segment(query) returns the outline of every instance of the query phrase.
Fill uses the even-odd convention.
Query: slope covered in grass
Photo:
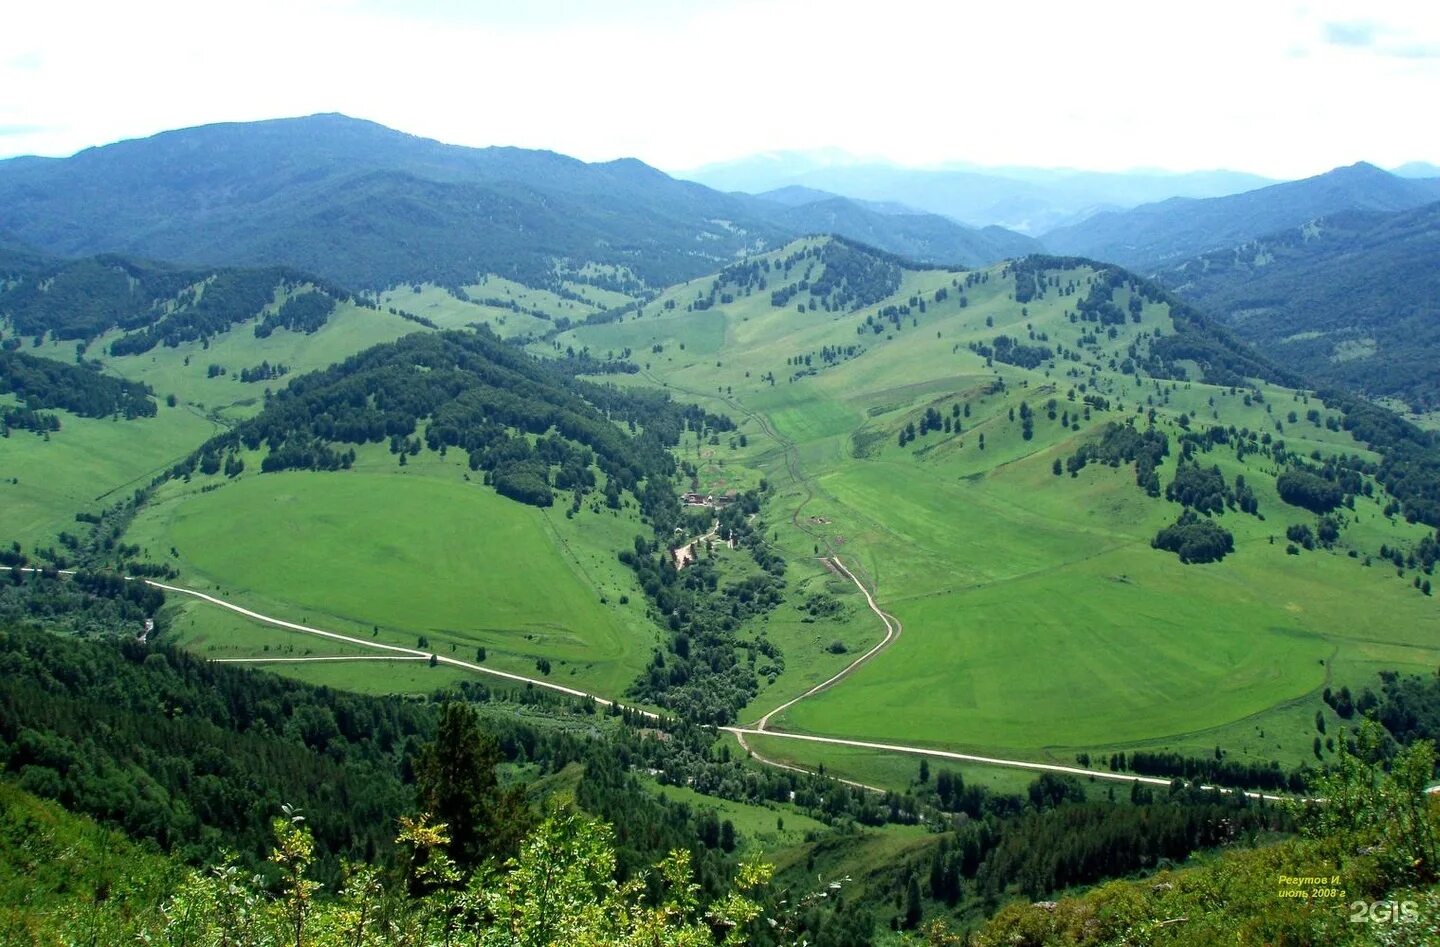
[[[899,641],[844,682],[793,707],[773,722],[813,733],[996,751],[1071,762],[1076,755],[1144,745],[1201,757],[1216,752],[1292,767],[1310,759],[1321,688],[1387,667],[1434,665],[1440,616],[1420,589],[1426,566],[1382,564],[1381,549],[1419,550],[1431,530],[1406,522],[1376,476],[1379,456],[1349,434],[1340,407],[1275,382],[1289,378],[1165,293],[1118,271],[1077,260],[1042,259],[970,272],[909,269],[873,255],[863,264],[812,241],[672,290],[619,321],[576,328],[553,343],[603,355],[630,349],[648,381],[731,411],[745,439],[702,459],[700,474],[729,482],[764,476],[774,488],[771,539],[796,568],[823,575],[816,553],[838,553],[905,625]],[[1235,551],[1221,562],[1196,566],[1152,547],[1152,539],[1198,499],[1166,500],[1183,461],[1205,473],[1215,466],[1225,499],[1204,515],[1233,535]],[[1292,527],[1318,528],[1316,514],[1279,499],[1275,477],[1296,465],[1351,480],[1330,547],[1303,548],[1286,537]],[[1157,496],[1146,494],[1133,463],[1068,465],[1112,423],[1162,435],[1169,449],[1155,470]],[[786,674],[751,706],[752,719],[795,693],[786,676],[810,674],[825,655],[826,632],[817,628],[813,640],[786,654]],[[1253,515],[1240,507],[1236,487],[1256,498]],[[790,758],[805,759],[813,750],[792,744]]]

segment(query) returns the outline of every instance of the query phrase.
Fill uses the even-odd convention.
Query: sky
[[[1440,4],[1429,0],[1231,0],[1139,2],[756,0],[428,0],[11,0],[0,36],[0,155],[67,155],[83,148],[179,127],[337,111],[450,143],[548,148],[590,161],[631,155],[672,172],[768,151],[832,148],[918,167],[954,162],[1109,170],[1227,168],[1292,179],[1363,159],[1387,167],[1418,160],[1440,163],[1440,135],[1433,118],[1440,95]]]

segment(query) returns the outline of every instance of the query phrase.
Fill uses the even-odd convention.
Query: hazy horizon
[[[1299,178],[1275,177],[1241,167],[1172,168],[1156,166],[1136,166],[1107,169],[1086,168],[1063,163],[1043,164],[984,164],[959,157],[928,163],[911,163],[878,154],[854,154],[830,144],[812,148],[766,149],[684,167],[668,166],[650,161],[641,155],[618,155],[611,158],[584,158],[579,155],[570,155],[590,162],[630,159],[638,159],[674,177],[688,179],[689,175],[763,158],[808,158],[824,156],[832,160],[816,167],[886,167],[923,172],[960,171],[1002,176],[1007,171],[1040,172],[1083,175],[1094,174],[1173,176],[1215,174],[1251,175],[1272,178],[1276,183]],[[330,112],[318,112],[302,115],[281,115],[244,120],[225,120],[159,129],[154,132],[86,145],[71,151],[48,154],[29,152],[0,154],[0,162],[26,158],[69,158],[89,150],[132,141],[139,141],[176,131],[212,126],[295,120],[330,114],[340,114],[359,121],[375,122],[364,116]],[[569,152],[543,146],[517,146],[502,142],[475,145],[445,140],[376,121],[392,131],[462,147],[521,147],[564,154]],[[1412,159],[1387,166],[1362,157],[1346,164],[1368,163],[1392,172],[1407,165],[1432,164],[1424,159]],[[1344,165],[1337,165],[1318,169],[1301,177],[1314,176]],[[7,126],[0,126],[0,143],[5,140]]]
[[[948,163],[1093,171],[1239,171],[1279,179],[1304,177],[1363,159],[1385,168],[1440,159],[1432,131],[1414,113],[1414,103],[1440,99],[1440,12],[1395,0],[1369,4],[1363,17],[1334,0],[1253,7],[1234,2],[1178,7],[1125,2],[1062,8],[1034,2],[968,10],[921,0],[896,0],[879,19],[869,5],[840,2],[818,14],[801,0],[682,3],[675,0],[525,4],[343,0],[199,5],[160,0],[113,7],[61,0],[14,10],[0,50],[0,156],[61,156],[102,144],[198,125],[337,111],[447,143],[548,149],[591,161],[631,156],[668,171],[686,171],[759,153],[833,148],[921,169]]]

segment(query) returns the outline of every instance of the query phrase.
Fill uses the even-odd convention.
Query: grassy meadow
[[[341,303],[323,328],[310,334],[279,330],[263,340],[254,336],[251,323],[242,323],[204,343],[197,341],[174,347],[160,346],[145,354],[116,357],[108,354],[108,345],[118,334],[103,335],[86,349],[85,358],[99,362],[105,372],[153,386],[158,406],[157,417],[130,420],[83,418],[58,410],[63,429],[45,438],[23,431],[14,432],[0,451],[0,537],[26,545],[50,545],[61,530],[74,531],[75,512],[96,512],[146,484],[215,433],[261,410],[265,389],[283,387],[292,376],[326,367],[375,344],[391,341],[423,327],[386,313]],[[262,383],[242,383],[240,372],[266,362],[288,366],[288,375]],[[26,352],[62,361],[74,362],[76,343],[49,341]],[[212,364],[225,369],[224,374],[211,374]]]
[[[220,476],[166,485],[137,518],[127,537],[151,553],[176,563],[187,586],[219,592],[256,611],[321,628],[474,661],[478,648],[485,648],[487,666],[537,677],[540,657],[552,662],[551,678],[564,685],[619,695],[643,666],[655,638],[630,575],[615,559],[613,550],[632,541],[638,527],[632,516],[584,508],[575,519],[508,500],[469,478],[468,468],[456,460],[423,455],[402,469],[381,446],[365,449],[353,470],[332,473],[296,472],[243,476],[228,482]],[[191,609],[200,634],[235,647],[234,619],[224,615],[209,629],[204,608]],[[254,655],[277,635],[302,638],[306,647],[315,647],[314,638],[271,628],[255,637]]]

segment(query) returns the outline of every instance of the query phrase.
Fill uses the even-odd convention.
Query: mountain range
[[[841,153],[770,155],[711,169],[705,176],[720,186],[784,178],[835,181],[844,191],[793,183],[755,194],[725,193],[665,174],[633,158],[593,164],[548,151],[450,146],[337,114],[184,129],[83,151],[69,158],[0,160],[0,272],[59,272],[89,291],[129,267],[183,282],[198,268],[286,266],[316,277],[265,276],[266,286],[318,278],[359,290],[430,281],[457,289],[490,272],[539,288],[577,279],[631,295],[713,271],[745,253],[776,247],[801,234],[836,234],[925,264],[973,267],[1042,252],[1093,258],[1154,273],[1174,291],[1216,315],[1278,363],[1295,372],[1428,409],[1440,399],[1428,365],[1440,339],[1434,330],[1435,262],[1440,250],[1440,181],[1417,163],[1388,172],[1364,162],[1309,178],[1210,197],[1178,197],[1094,215],[1036,238],[997,226],[968,227],[934,210],[986,199],[995,207],[1027,201],[1054,217],[1083,189],[1088,199],[1132,200],[1155,191],[1223,192],[1265,180],[1231,173],[1115,175],[1030,169],[911,171],[861,163]],[[110,306],[119,325],[152,306],[149,297]],[[126,257],[61,268],[51,257],[88,258],[101,253]],[[191,270],[146,269],[143,258],[181,261]]]
[[[1402,211],[1440,199],[1440,178],[1406,179],[1363,162],[1301,180],[1282,183],[1238,194],[1200,200],[1179,197],[1122,211],[1101,213],[1073,225],[1044,233],[1043,242],[1052,252],[1096,258],[1148,271],[1211,251],[1220,250],[1306,223],[1316,218],[1346,211]]]
[[[1221,170],[1181,173],[1146,171],[1113,173],[1060,169],[1001,167],[953,164],[931,169],[908,168],[831,150],[812,152],[774,152],[701,167],[678,175],[724,191],[759,193],[790,187],[803,187],[840,194],[853,199],[904,204],[977,226],[998,225],[1035,236],[1103,209],[1120,209],[1177,196],[1205,198],[1251,190],[1274,182],[1270,179],[1247,173]]]
[[[664,285],[699,275],[736,256],[824,228],[934,263],[976,265],[1002,259],[1016,246],[1013,235],[979,232],[948,221],[917,216],[894,217],[842,200],[827,207],[791,207],[676,180],[634,158],[591,164],[555,153],[506,147],[468,148],[424,139],[342,115],[328,115],[191,128],[89,149],[68,158],[19,158],[0,162],[0,206],[7,208],[1,228],[14,240],[49,253],[76,256],[113,252],[210,265],[293,265],[357,288],[378,288],[416,280],[459,286],[488,271],[536,286],[553,281],[566,260],[607,265],[613,282]]]

